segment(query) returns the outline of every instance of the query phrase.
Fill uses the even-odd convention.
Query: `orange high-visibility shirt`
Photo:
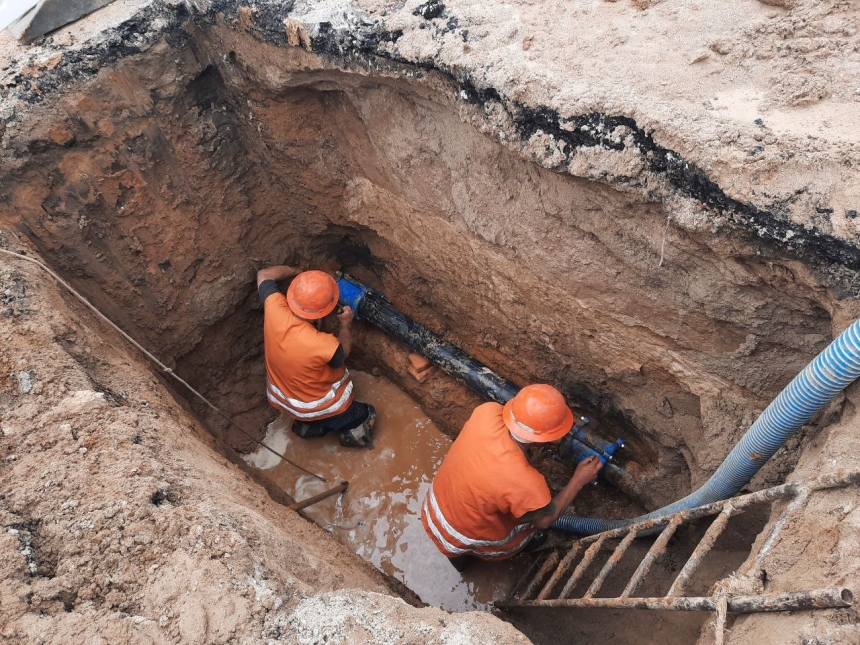
[[[346,367],[333,368],[328,364],[339,347],[339,340],[331,334],[320,332],[309,323],[297,317],[288,307],[286,296],[279,292],[267,296],[264,305],[264,344],[267,373],[267,398],[272,406],[301,421],[311,422],[327,418],[344,412],[353,401],[353,384]]]
[[[422,523],[439,550],[449,557],[472,555],[488,560],[509,558],[523,547],[535,528],[529,523],[520,523],[517,518],[546,506],[553,498],[543,476],[533,468],[503,422],[501,404],[487,403],[476,408],[443,460],[422,507]]]

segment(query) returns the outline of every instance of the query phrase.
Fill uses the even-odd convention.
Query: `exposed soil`
[[[526,642],[514,629],[485,614],[449,616],[440,610],[412,608],[392,596],[382,576],[324,532],[267,496],[259,484],[222,456],[225,446],[218,446],[195,418],[181,408],[144,362],[75,301],[69,301],[39,269],[0,257],[0,282],[5,292],[18,288],[11,312],[0,316],[3,366],[0,399],[3,407],[0,512],[3,530],[0,534],[0,635],[9,643],[194,643],[265,642],[288,637],[290,642],[313,643],[326,636],[332,642]]]
[[[583,497],[581,510],[620,517],[672,501],[702,483],[775,394],[860,311],[857,134],[850,125],[860,120],[858,9],[848,2],[618,2],[462,3],[418,9],[418,2],[275,2],[119,0],[104,10],[25,49],[1,35],[0,220],[4,246],[36,252],[118,323],[259,438],[275,415],[263,398],[261,311],[252,285],[256,268],[281,262],[349,271],[384,292],[396,306],[517,383],[549,382],[563,390],[571,404],[595,417],[599,433],[628,440],[629,476],[621,496],[607,487]],[[249,453],[256,445],[177,388],[176,399],[103,329],[87,333],[87,319],[51,292],[33,309],[33,273],[10,263],[4,278],[7,336],[2,356],[3,424],[20,424],[2,440],[21,459],[7,467],[9,548],[39,552],[53,523],[37,504],[63,506],[51,487],[17,487],[44,439],[23,431],[53,421],[120,451],[77,485],[102,502],[125,486],[139,452],[151,461],[153,490],[129,492],[129,510],[151,499],[193,512],[161,551],[177,558],[196,543],[187,526],[218,526],[217,513],[261,513],[258,483],[231,489],[240,472],[222,467],[194,416],[217,438],[220,454]],[[358,326],[353,364],[382,372],[415,397],[442,430],[453,436],[480,398],[439,373],[420,386],[406,374],[406,350],[371,327]],[[251,542],[305,540],[328,573],[312,580],[285,562],[282,574],[304,582],[308,594],[337,589],[343,549],[316,538],[313,528],[267,499]],[[785,481],[805,449],[809,464],[826,426],[852,437],[854,406],[842,399],[782,449],[750,485],[757,488]],[[150,562],[138,556],[109,603],[106,579],[81,597],[101,620],[123,611],[153,620],[159,589],[139,583]],[[125,444],[102,428],[142,423],[124,416],[144,385],[160,396],[158,441]],[[31,577],[54,575],[62,557],[25,559],[14,627],[32,635],[40,601]],[[96,459],[66,437],[51,444],[59,471],[78,473],[69,460]],[[794,536],[846,532],[844,519],[822,521],[820,504]],[[831,577],[820,566],[782,560],[784,581],[806,580],[790,568],[806,566],[810,585],[827,586]],[[75,599],[63,590],[44,601],[86,630]],[[540,463],[555,486],[570,470],[546,457]],[[83,550],[86,537],[69,526],[62,548]],[[197,468],[217,470],[225,492],[216,495]],[[349,560],[367,579],[356,588],[383,591],[381,579]],[[393,611],[393,601],[363,595],[355,610],[378,601]],[[127,510],[144,525],[159,513]],[[839,622],[846,613],[823,612],[817,620]],[[847,552],[833,561],[853,572]],[[754,635],[765,618],[744,621]],[[59,375],[87,380],[71,388]],[[480,629],[505,629],[484,617]],[[837,450],[825,469],[845,462]]]

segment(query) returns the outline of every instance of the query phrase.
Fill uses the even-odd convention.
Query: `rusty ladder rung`
[[[520,600],[527,600],[533,594],[549,571],[558,564],[560,556],[559,556],[558,552],[552,552],[547,558],[525,589],[520,595]]]
[[[710,551],[727,526],[734,510],[731,504],[726,504],[722,510],[705,533],[673,583],[666,597],[677,597],[683,595],[692,576],[704,558]]]
[[[673,536],[677,529],[684,521],[680,515],[676,513],[672,518],[669,524],[664,528],[647,553],[630,579],[630,580],[619,598],[626,599],[635,591],[650,570],[655,561],[664,553],[669,541]]]
[[[575,586],[579,581],[598,553],[601,549],[607,537],[604,533],[593,543],[589,547],[562,590],[558,597],[560,599],[566,598],[572,591]]]
[[[783,528],[789,519],[793,517],[800,509],[804,507],[808,501],[811,490],[808,488],[803,488],[793,501],[788,504],[781,515],[760,547],[759,552],[754,561],[746,568],[745,573],[748,574],[761,568],[764,559],[771,550],[776,542]]]
[[[593,598],[598,592],[610,573],[623,557],[626,551],[638,534],[636,531],[630,531],[617,546],[582,598],[587,599]]]
[[[541,566],[541,562],[539,559],[535,559],[529,567],[527,571],[515,584],[510,593],[509,598],[523,599],[523,593],[525,589],[531,582],[537,574]]]
[[[536,600],[544,600],[551,594],[552,590],[561,578],[567,571],[575,559],[582,553],[583,549],[581,542],[577,541],[572,547],[558,566],[556,570],[544,586],[538,595]]]

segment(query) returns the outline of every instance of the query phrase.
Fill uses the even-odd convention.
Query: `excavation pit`
[[[610,441],[623,436],[630,480],[619,490],[605,483],[577,499],[578,514],[615,518],[657,508],[694,490],[708,477],[768,402],[827,343],[849,315],[856,268],[836,240],[831,253],[778,244],[765,225],[709,225],[718,201],[697,169],[656,168],[671,155],[630,119],[594,112],[567,119],[548,107],[504,97],[492,87],[477,88],[455,70],[371,55],[362,46],[350,51],[323,30],[306,46],[288,44],[282,21],[229,8],[219,15],[166,7],[150,9],[118,31],[118,42],[99,43],[43,69],[29,88],[20,73],[7,86],[23,107],[3,124],[2,247],[37,254],[114,321],[259,440],[276,415],[263,396],[262,310],[253,285],[256,269],[282,263],[348,272],[383,292],[398,308],[516,383],[547,382],[559,387],[576,410],[594,417],[597,432]],[[414,398],[442,432],[453,438],[480,398],[439,371],[420,384],[409,373],[409,350],[372,327],[358,323],[351,366],[386,377]],[[230,452],[249,454],[258,446],[168,378],[164,382]],[[778,484],[794,469],[805,441],[842,414],[841,401],[779,452],[750,486]],[[765,512],[738,518],[737,534],[720,548],[714,576],[735,568],[767,521]],[[80,351],[81,337],[69,328],[57,342],[91,377],[95,388],[123,405],[106,365]],[[571,473],[546,452],[538,462],[556,489]],[[696,634],[706,617],[668,619],[667,634]],[[511,619],[537,642],[550,638],[541,618]],[[406,582],[424,601],[447,608],[465,608],[474,600],[439,600]],[[633,622],[613,643],[641,636],[641,624]],[[416,512],[420,490],[396,514]],[[678,538],[680,552],[696,541],[696,531]],[[595,620],[593,642],[610,637]],[[751,205],[721,201],[724,213]],[[287,493],[300,498],[312,492],[299,486]]]
[[[479,564],[461,576],[426,536],[420,520],[420,507],[436,471],[451,442],[427,417],[413,400],[387,380],[367,373],[352,371],[357,399],[375,406],[378,412],[374,433],[374,448],[370,451],[342,448],[335,436],[304,440],[289,432],[290,422],[281,417],[270,425],[265,440],[267,444],[332,482],[348,479],[350,485],[346,495],[316,504],[305,511],[311,519],[376,567],[398,580],[427,603],[451,611],[490,610],[494,601],[502,601],[526,572],[531,560],[521,558],[503,563]],[[271,456],[264,450],[258,450],[247,460],[262,469],[266,476],[297,499],[307,499],[329,488],[331,484],[318,481]]]

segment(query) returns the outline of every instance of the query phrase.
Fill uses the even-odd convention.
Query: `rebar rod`
[[[583,551],[583,547],[581,543],[577,541],[566,555],[558,566],[553,574],[541,590],[537,597],[538,600],[542,600],[548,597],[551,593],[553,589],[561,578],[568,570],[573,562]]]
[[[853,605],[853,593],[848,588],[825,588],[812,590],[729,597],[728,602],[728,611],[732,613],[748,613],[804,610],[847,607]],[[711,597],[654,597],[650,598],[625,598],[557,599],[510,602],[496,604],[498,608],[504,609],[526,607],[608,608],[714,612],[718,603]]]
[[[729,503],[716,518],[703,536],[672,585],[666,597],[682,596],[692,576],[706,555],[710,552],[719,536],[723,533],[733,513],[733,507]]]
[[[586,551],[582,559],[575,569],[570,578],[567,582],[559,595],[560,600],[566,598],[572,591],[575,586],[584,574],[586,570],[591,564],[607,538],[604,533],[603,537],[599,537]]]
[[[583,598],[592,598],[597,594],[610,573],[623,557],[627,549],[636,537],[636,533],[631,531],[621,542],[616,548],[588,589]]]
[[[680,514],[675,514],[652,545],[648,552],[642,560],[622,593],[620,597],[624,599],[628,598],[636,589],[648,573],[656,560],[664,553],[669,541],[673,536],[679,526],[683,523]]]
[[[346,491],[348,487],[348,481],[342,481],[341,483],[319,494],[301,501],[292,504],[287,507],[291,510],[298,511],[324,500],[335,495]]]

